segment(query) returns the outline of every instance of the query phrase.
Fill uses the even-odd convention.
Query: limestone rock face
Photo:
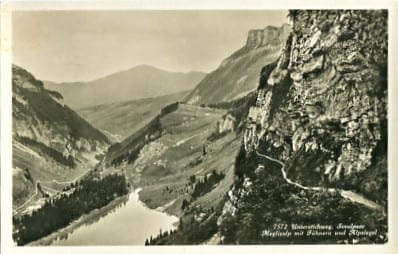
[[[387,68],[388,51],[387,10],[294,10],[288,12],[293,24],[292,32],[286,40],[279,59],[271,64],[265,64],[261,72],[259,86],[256,91],[257,101],[249,110],[241,149],[235,161],[235,182],[227,196],[223,211],[218,222],[223,243],[275,243],[275,238],[261,237],[261,233],[272,229],[273,225],[295,221],[309,224],[319,222],[333,224],[345,221],[355,224],[363,224],[370,228],[376,228],[380,234],[377,238],[344,239],[345,242],[382,243],[387,240],[387,214],[357,204],[358,200],[344,198],[339,192],[355,193],[360,199],[379,204],[384,210],[387,206]],[[261,44],[261,32],[253,32],[249,44],[255,46]],[[279,238],[281,242],[291,243],[296,240]],[[347,207],[357,215],[347,211]],[[329,239],[340,243],[339,239]]]
[[[293,32],[287,41],[276,67],[267,75],[268,79],[261,84],[258,93],[257,104],[250,109],[249,119],[244,141],[247,151],[261,149],[261,143],[268,143],[275,147],[283,146],[285,151],[289,151],[282,160],[288,160],[294,153],[312,150],[327,153],[326,159],[318,165],[318,171],[323,172],[332,181],[337,180],[344,176],[365,170],[371,165],[372,155],[382,137],[381,133],[386,132],[387,96],[387,21],[386,13],[382,11],[295,11]],[[252,38],[262,37],[257,34]],[[250,43],[255,43],[253,38]]]
[[[283,26],[279,28],[279,27],[268,26],[263,29],[254,29],[249,31],[247,40],[246,45],[246,47],[251,48],[255,48],[269,46],[275,46],[279,47],[280,45],[284,43],[284,41],[287,37],[290,31],[290,29],[289,25],[285,24]]]

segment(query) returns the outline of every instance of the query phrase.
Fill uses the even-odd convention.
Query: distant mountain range
[[[74,109],[78,109],[102,104],[118,102],[130,100],[161,96],[189,90],[193,88],[202,80],[206,73],[193,71],[184,73],[182,72],[170,72],[147,65],[140,65],[127,70],[118,72],[99,79],[87,82],[79,82],[57,83],[49,81],[44,81],[44,86],[48,89],[61,93],[65,100],[65,103]]]
[[[228,101],[242,97],[257,88],[259,80],[259,75],[263,66],[276,61],[279,58],[283,44],[286,40],[291,30],[290,25],[285,24],[280,27],[268,26],[263,29],[250,30],[248,36],[246,44],[223,61],[217,69],[206,76],[184,100],[186,103],[199,105],[202,104],[211,104]]]

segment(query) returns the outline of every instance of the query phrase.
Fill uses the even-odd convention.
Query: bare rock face
[[[275,46],[279,47],[282,43],[283,44],[289,33],[290,32],[289,25],[285,24],[281,27],[268,26],[263,29],[254,29],[249,31],[247,40],[246,45],[246,47],[251,48],[255,48],[269,46]]]
[[[223,116],[221,120],[217,122],[217,129],[219,134],[225,133],[231,131],[235,130],[236,120],[231,114],[225,114],[227,115]]]
[[[292,153],[316,151],[328,154],[316,170],[322,172],[332,181],[338,180],[342,177],[365,170],[371,165],[372,155],[381,139],[386,127],[387,101],[387,40],[386,12],[380,11],[295,11],[293,31],[276,66],[269,75],[258,92],[257,105],[251,108],[244,143],[248,151],[258,149],[264,141],[275,147],[285,146],[284,150],[289,151],[282,160],[288,160]],[[277,98],[284,98],[284,102],[277,108]],[[284,140],[293,140],[285,143]]]

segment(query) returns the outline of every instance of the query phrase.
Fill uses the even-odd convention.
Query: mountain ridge
[[[193,70],[194,71],[176,71],[164,69],[160,67],[158,67],[148,64],[139,64],[133,67],[121,70],[101,76],[102,77],[86,80],[66,81],[61,81],[61,82],[50,80],[42,80],[44,84],[48,83],[51,84],[65,84],[63,85],[70,84],[77,84],[94,82],[108,77],[114,75],[135,70],[151,70],[162,71],[171,73],[176,74],[196,74],[203,75],[207,74],[206,72]]]
[[[249,31],[247,37],[246,44],[226,58],[221,62],[217,69],[206,75],[203,79],[183,101],[185,103],[198,105],[205,104],[211,104],[233,100],[245,95],[257,87],[258,79],[258,75],[265,63],[270,63],[276,61],[280,55],[283,43],[290,32],[290,25],[285,24],[278,28],[270,26],[268,26],[263,29],[254,29]]]

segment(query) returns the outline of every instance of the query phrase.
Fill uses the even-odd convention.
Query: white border
[[[397,147],[398,139],[394,132],[397,128],[397,109],[398,87],[396,70],[398,65],[397,63],[398,49],[396,30],[398,30],[398,5],[396,1],[356,1],[352,0],[324,1],[311,1],[279,0],[266,1],[262,0],[173,0],[94,1],[54,1],[50,2],[26,1],[9,1],[1,5],[1,96],[1,172],[1,253],[7,254],[12,253],[38,253],[42,254],[51,253],[63,254],[68,253],[80,254],[93,253],[156,253],[161,252],[174,253],[239,253],[243,252],[260,253],[266,252],[273,253],[317,253],[321,252],[340,253],[398,253],[396,212],[397,212],[397,187],[392,180],[397,178],[397,161],[393,156],[398,154]],[[11,236],[12,228],[12,194],[11,139],[12,122],[11,117],[11,45],[11,17],[12,11],[19,10],[82,10],[155,9],[159,10],[166,9],[182,10],[187,9],[292,9],[383,9],[389,9],[389,89],[388,93],[389,121],[389,154],[388,158],[389,174],[389,242],[383,245],[266,245],[240,246],[156,246],[152,247],[122,246],[76,247],[14,247]]]

